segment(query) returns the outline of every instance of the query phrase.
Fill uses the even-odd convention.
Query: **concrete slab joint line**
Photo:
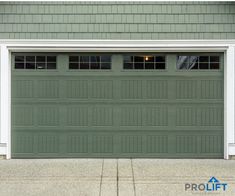
[[[131,166],[132,172],[133,186],[134,192],[134,196],[136,196],[136,190],[135,179],[134,172],[133,163],[133,159],[131,159]]]

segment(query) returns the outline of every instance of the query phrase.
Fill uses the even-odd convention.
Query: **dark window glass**
[[[101,56],[101,62],[111,62],[111,56],[108,56],[105,55]]]
[[[56,56],[47,56],[47,62],[56,62]]]
[[[79,56],[69,56],[69,62],[78,62],[79,60]]]
[[[133,62],[133,57],[131,56],[124,56],[124,62]]]
[[[24,62],[24,56],[15,56],[15,62]]]
[[[154,57],[152,56],[148,56],[144,57],[145,64],[146,63],[152,63],[150,62],[154,63]]]
[[[96,63],[98,62],[99,64],[100,60],[100,56],[90,56],[90,62],[93,63],[93,62]]]
[[[101,63],[101,69],[111,69],[111,63]]]
[[[91,69],[100,69],[100,63],[96,62],[98,63],[91,63]]]
[[[155,59],[156,62],[165,62],[165,57],[163,56],[156,56]]]
[[[47,63],[47,69],[56,69],[56,63]]]
[[[35,62],[35,56],[26,56],[26,62]]]
[[[134,69],[144,69],[144,63],[134,63]]]
[[[133,63],[124,63],[124,69],[133,69]]]
[[[24,63],[15,63],[15,69],[24,69]]]
[[[80,62],[80,69],[89,69],[89,63]]]
[[[46,56],[36,56],[36,62],[45,62],[46,60]]]
[[[134,56],[134,62],[136,63],[140,62],[144,62],[144,57],[142,56]]]
[[[77,63],[69,63],[69,69],[78,69],[79,68],[79,64]]]
[[[200,56],[199,58],[199,62],[209,62],[209,56]]]
[[[46,63],[36,63],[36,68],[39,69],[45,69],[46,67]]]
[[[201,63],[200,61],[199,65],[199,69],[209,69],[209,63],[208,62],[206,63]]]
[[[216,63],[210,63],[210,69],[220,69],[220,64],[215,62]]]
[[[165,69],[165,63],[156,63],[156,69]]]
[[[35,69],[35,63],[31,62],[33,63],[27,62],[26,63],[26,69]]]
[[[210,56],[210,62],[220,62],[220,60],[219,56]]]
[[[145,63],[145,69],[154,69],[154,63]]]

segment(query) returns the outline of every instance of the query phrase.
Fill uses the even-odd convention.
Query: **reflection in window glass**
[[[188,70],[195,69],[219,69],[220,65],[219,64],[220,59],[219,56],[178,56],[177,61],[177,69],[184,69]]]
[[[150,55],[146,55],[132,56],[126,55],[125,54],[124,59],[123,69],[144,69],[148,70],[155,69],[165,69],[165,56],[158,56]]]

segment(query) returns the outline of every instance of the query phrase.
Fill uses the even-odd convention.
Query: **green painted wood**
[[[57,3],[50,2],[44,3],[40,2],[8,3],[2,2],[0,5],[0,39],[94,39],[235,39],[235,6],[234,2],[91,2],[55,2]]]
[[[57,54],[57,70],[40,70],[36,71],[12,69],[12,158],[73,157],[151,157],[174,158],[223,158],[223,65],[220,70],[180,71],[176,69],[176,54],[167,55],[167,69],[163,71],[143,71],[138,70],[132,71],[122,70],[122,55],[112,55],[112,70],[94,71],[68,71],[68,54]],[[224,57],[221,53],[221,65]]]

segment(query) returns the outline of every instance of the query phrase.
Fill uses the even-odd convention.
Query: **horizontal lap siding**
[[[162,2],[146,2],[139,3],[135,2],[102,2],[96,3],[92,2],[56,3],[0,3],[0,38],[45,39],[231,39],[235,38],[235,2],[212,3],[198,2],[191,3],[177,2],[166,3]]]

